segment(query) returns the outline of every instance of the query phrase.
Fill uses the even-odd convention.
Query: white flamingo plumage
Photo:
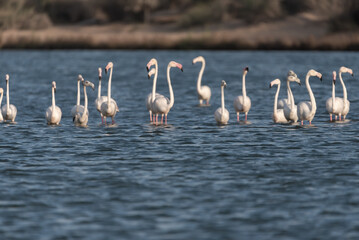
[[[170,70],[172,67],[176,67],[180,69],[183,73],[183,69],[182,64],[178,63],[174,61],[170,61],[168,65],[167,70],[167,79],[169,88],[170,98],[169,100],[167,97],[162,96],[154,98],[152,108],[153,112],[155,112],[156,116],[156,124],[158,124],[158,116],[160,113],[162,117],[161,120],[161,124],[163,124],[163,116],[165,116],[165,124],[167,124],[167,116],[174,104],[174,95],[171,83],[170,74]]]
[[[332,115],[334,114],[336,117],[337,115],[341,116],[341,111],[344,107],[344,104],[343,99],[336,97],[335,98],[335,93],[336,75],[336,71],[333,71],[332,91],[332,97],[328,98],[326,102],[326,106],[327,112],[328,112],[330,117],[330,121],[333,121]],[[340,118],[341,120],[341,117]]]
[[[158,64],[156,59],[154,58],[152,58],[148,63],[146,67],[146,68],[148,72],[149,70],[148,75],[149,80],[153,74],[155,75],[153,81],[153,83],[152,92],[148,94],[147,98],[146,99],[146,107],[149,112],[150,116],[150,122],[154,121],[153,120],[152,115],[153,115],[152,106],[154,99],[163,95],[156,93],[156,88],[158,72]],[[150,70],[151,65],[155,65],[155,68],[154,68]],[[154,95],[154,98],[151,97]]]
[[[117,112],[119,112],[119,109],[115,100],[111,98],[111,86],[113,67],[113,63],[111,62],[109,62],[105,68],[105,72],[107,73],[109,69],[111,69],[108,84],[108,92],[107,101],[104,101],[101,105],[101,112],[104,118],[104,120],[106,125],[106,119],[107,117],[111,117],[112,119],[112,124],[114,124],[115,123],[114,118]]]
[[[3,88],[0,88],[0,95],[1,93],[0,100],[0,108],[1,110],[1,105],[3,97],[3,91],[4,93]],[[3,122],[4,119],[3,118],[1,111],[0,112],[0,122]]]
[[[286,120],[291,122],[296,123],[298,120],[297,109],[297,105],[295,105],[294,95],[293,94],[290,87],[290,82],[297,82],[300,86],[301,84],[300,80],[297,76],[293,71],[289,71],[288,73],[287,80],[287,90],[289,99],[288,104],[284,104],[283,110]]]
[[[94,91],[94,87],[95,88],[93,83],[89,81],[85,81],[83,78],[81,82],[82,82],[84,94],[84,111],[81,113],[77,113],[74,119],[74,123],[76,126],[80,126],[85,127],[87,126],[89,114],[88,111],[88,98],[86,90],[86,87],[91,87]]]
[[[309,125],[310,124],[314,117],[317,109],[316,102],[315,98],[309,83],[309,79],[311,76],[315,76],[319,78],[322,82],[322,74],[312,69],[307,72],[305,83],[310,97],[310,101],[304,101],[299,103],[297,111],[298,115],[298,119],[301,121],[301,125],[303,125],[303,121],[305,120],[309,121]]]
[[[245,121],[247,121],[247,115],[251,107],[251,101],[249,97],[247,95],[246,90],[245,79],[247,72],[248,74],[249,68],[247,67],[243,69],[242,84],[242,95],[240,96],[235,97],[234,102],[234,108],[237,113],[237,120],[239,123],[239,115],[242,111],[245,115]]]
[[[202,66],[198,76],[197,85],[197,91],[198,95],[199,103],[201,106],[203,104],[203,100],[205,100],[207,105],[209,105],[209,103],[211,96],[211,90],[208,86],[204,85],[201,85],[202,78],[206,63],[204,57],[200,56],[194,58],[192,64],[194,64],[198,62],[202,62]]]
[[[7,73],[6,76],[7,93],[6,100],[7,100],[6,105],[2,106],[1,111],[2,109],[2,115],[4,119],[4,121],[9,121],[14,122],[17,114],[17,108],[12,104],[10,104],[9,89],[9,76]]]
[[[95,101],[95,106],[98,112],[100,113],[101,117],[102,125],[103,123],[103,116],[101,110],[101,106],[103,102],[107,101],[107,96],[101,96],[101,90],[102,74],[102,69],[100,68],[98,68],[99,85],[98,86],[98,95]]]
[[[291,96],[291,91],[290,82],[296,82],[300,85],[301,85],[300,80],[297,76],[294,71],[290,70],[289,70],[287,74],[287,98],[285,98],[278,100],[278,104],[277,108],[279,109],[283,109],[285,105],[289,104],[290,106],[290,101],[291,99],[290,94]]]
[[[83,78],[82,79],[82,75],[78,75],[77,82],[77,98],[76,105],[73,106],[71,110],[71,114],[73,118],[79,113],[83,113],[84,111],[84,106],[80,104],[80,97],[81,93],[80,88],[80,82],[81,82]]]
[[[62,113],[61,109],[57,106],[56,107],[55,99],[56,87],[56,83],[54,80],[52,83],[52,105],[47,108],[45,118],[46,116],[47,124],[52,125],[59,125],[60,121],[61,121]]]
[[[223,80],[222,79],[221,86],[221,107],[216,110],[214,114],[215,119],[218,124],[220,124],[224,125],[228,123],[229,119],[229,113],[227,109],[225,107],[224,93],[224,89],[226,86],[227,85],[225,81]]]
[[[348,113],[349,113],[350,107],[350,102],[347,98],[347,91],[346,87],[342,78],[342,73],[348,73],[354,76],[353,71],[352,69],[342,66],[339,70],[339,78],[341,82],[341,84],[343,88],[343,97],[342,102],[343,100],[343,106],[344,106],[341,112],[341,115],[339,115],[339,119],[342,115],[343,116],[343,120],[345,120]],[[341,120],[340,118],[339,120]]]
[[[281,81],[278,79],[276,79],[272,81],[269,86],[271,88],[274,86],[272,85],[276,85],[278,86],[277,89],[275,96],[274,101],[273,113],[272,118],[275,124],[276,123],[286,123],[289,121],[285,118],[284,114],[284,110],[282,109],[278,109],[277,106],[279,104],[277,104],[279,92],[280,91]]]

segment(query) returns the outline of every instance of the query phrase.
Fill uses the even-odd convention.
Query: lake
[[[10,101],[19,109],[15,124],[0,124],[0,239],[268,239],[359,239],[359,121],[359,83],[357,79],[359,56],[357,52],[231,51],[85,51],[0,51],[0,86],[6,90],[5,73],[10,74]],[[269,89],[269,83],[276,78],[282,79],[281,98],[286,94],[284,78],[289,69],[295,70],[303,85],[291,84],[296,103],[310,99],[304,83],[307,70],[314,69],[323,74],[323,83],[313,76],[310,81],[318,107],[312,126],[280,125],[272,122],[273,101],[276,88]],[[150,124],[145,99],[152,87],[152,81],[147,78],[146,64],[153,56],[159,61],[159,73],[157,91],[169,97],[165,68],[171,59],[183,64],[184,72],[174,68],[170,72],[176,102],[168,115],[168,126],[155,126]],[[346,123],[331,123],[325,108],[325,100],[331,96],[332,70],[338,71],[341,66],[351,67],[355,78],[343,73],[351,106]],[[113,61],[112,97],[117,101],[120,111],[115,118],[116,126],[104,126],[94,104],[98,86],[97,68],[106,66],[109,61]],[[88,128],[74,127],[70,111],[76,100],[78,73],[96,85],[96,91],[87,88],[90,114]],[[246,83],[247,93],[253,103],[246,123],[237,123],[233,103],[234,96],[241,95],[242,69],[247,66],[249,70]],[[211,107],[198,107],[196,83],[201,64],[192,65],[192,59],[200,55],[207,59],[202,83],[212,88]],[[57,82],[56,103],[62,110],[63,114],[60,126],[47,126],[44,113],[51,104],[51,81]],[[213,114],[220,105],[220,86],[222,78],[228,83],[225,92],[226,106],[230,113],[229,125],[217,126]],[[108,75],[103,74],[102,94],[106,95]],[[337,96],[342,96],[342,88],[337,80]]]

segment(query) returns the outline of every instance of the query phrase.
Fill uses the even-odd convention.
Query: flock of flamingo
[[[322,82],[322,74],[312,69],[306,74],[305,84],[309,94],[310,100],[301,102],[296,105],[293,94],[291,90],[290,83],[295,82],[301,85],[301,81],[291,69],[287,75],[287,98],[278,100],[281,82],[279,78],[270,82],[270,88],[277,84],[277,90],[274,97],[273,114],[272,116],[274,123],[294,123],[308,121],[310,125],[316,113],[317,106],[315,98],[309,83],[309,77],[318,77]],[[171,83],[170,74],[170,69],[175,67],[183,71],[182,65],[174,61],[169,62],[167,69],[167,76],[170,98],[156,92],[157,79],[158,73],[158,64],[156,59],[152,58],[148,63],[146,67],[149,79],[154,74],[152,92],[146,97],[146,106],[150,115],[150,120],[154,125],[163,124],[163,119],[167,125],[167,116],[174,104],[174,95]],[[332,122],[334,114],[336,120],[345,120],[350,108],[350,103],[347,97],[347,91],[342,77],[342,73],[348,73],[353,76],[353,70],[344,66],[339,69],[339,77],[343,90],[343,98],[337,97],[335,95],[336,72],[333,70],[332,93],[332,97],[328,98],[326,102],[326,108]],[[109,75],[107,96],[101,96],[102,68],[98,69],[99,84],[98,87],[98,95],[95,101],[96,108],[101,115],[102,123],[108,124],[106,118],[111,117],[113,125],[115,116],[119,109],[116,102],[111,96],[111,86],[113,67],[113,63],[109,62],[105,68],[106,75],[110,71]],[[78,75],[77,88],[77,101],[70,111],[75,125],[85,127],[87,126],[89,114],[86,87],[91,87],[94,91],[95,87],[91,81],[85,81],[82,75]],[[240,113],[244,113],[245,117],[245,121],[247,121],[247,115],[251,107],[251,101],[246,92],[246,76],[249,71],[248,67],[243,69],[242,84],[242,95],[238,96],[234,98],[234,108],[237,114],[238,123]],[[205,59],[201,56],[193,58],[193,64],[201,62],[202,66],[198,76],[197,85],[197,91],[200,106],[209,106],[209,102],[211,97],[211,91],[210,87],[201,84],[203,75],[205,68]],[[59,125],[62,117],[62,111],[55,103],[56,82],[52,81],[52,105],[47,108],[45,116],[48,125]],[[6,73],[6,105],[1,107],[0,117],[0,121],[5,121],[14,122],[17,114],[17,108],[12,104],[10,104],[9,93],[9,75]],[[221,125],[227,124],[229,120],[229,111],[225,108],[224,89],[227,84],[223,79],[221,82],[221,106],[215,111],[214,116],[217,123]],[[84,100],[84,105],[80,105],[81,92],[80,85],[83,84]],[[3,97],[4,90],[0,87],[0,107]],[[158,118],[161,114],[161,123]]]

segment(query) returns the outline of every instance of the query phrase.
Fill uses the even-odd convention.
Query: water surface
[[[359,166],[358,162],[359,150],[359,81],[344,73],[351,107],[347,123],[330,123],[325,108],[325,100],[331,96],[331,72],[343,65],[351,68],[358,74],[359,53],[344,52],[177,51],[1,51],[0,86],[5,89],[5,74],[10,73],[11,102],[18,107],[17,124],[0,124],[0,239],[312,239],[359,239]],[[304,84],[306,72],[312,68],[323,73],[323,83],[316,78],[310,80],[319,107],[312,126],[275,125],[271,119],[275,89],[268,89],[269,82],[276,78],[284,79],[288,69],[294,70]],[[74,127],[70,111],[76,100],[77,75],[82,74],[85,79],[98,84],[97,67],[105,67],[108,61],[114,61],[112,96],[118,103],[120,111],[116,116],[116,126],[102,126],[100,117],[93,104],[98,92],[88,89],[90,118],[88,128]],[[158,92],[169,96],[165,75],[167,63],[173,59],[183,64],[184,72],[172,68],[171,74],[176,104],[168,115],[169,126],[154,126],[149,123],[149,116],[145,106],[145,98],[151,91],[152,81],[147,79],[146,64],[154,56],[159,62]],[[236,123],[236,116],[232,105],[234,97],[241,94],[242,69],[247,66],[250,70],[247,76],[247,93],[253,102],[248,117],[250,124]],[[196,80],[201,64],[192,65],[192,58],[202,54],[208,62],[202,82],[212,88],[211,107],[197,107]],[[57,127],[47,126],[45,120],[45,109],[51,105],[51,81],[57,81],[56,104],[64,111],[61,125]],[[216,126],[213,114],[220,105],[220,85],[222,78],[228,83],[225,92],[226,106],[230,113],[229,126]],[[296,102],[310,100],[306,88],[293,84],[292,88]],[[103,82],[103,95],[107,90],[106,75]],[[342,88],[337,84],[337,94],[342,97]],[[283,83],[280,97],[285,96],[285,87]]]

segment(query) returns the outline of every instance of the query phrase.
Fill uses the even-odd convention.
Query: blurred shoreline
[[[56,25],[41,29],[22,30],[16,29],[3,30],[0,34],[0,49],[7,49],[173,49],[186,50],[195,49],[218,50],[350,50],[355,51],[359,50],[359,31],[333,32],[328,31],[329,26],[326,19],[322,19],[311,13],[303,13],[280,20],[247,25],[238,21],[208,25],[204,27],[200,27],[183,30],[166,25],[112,23],[100,25]]]

